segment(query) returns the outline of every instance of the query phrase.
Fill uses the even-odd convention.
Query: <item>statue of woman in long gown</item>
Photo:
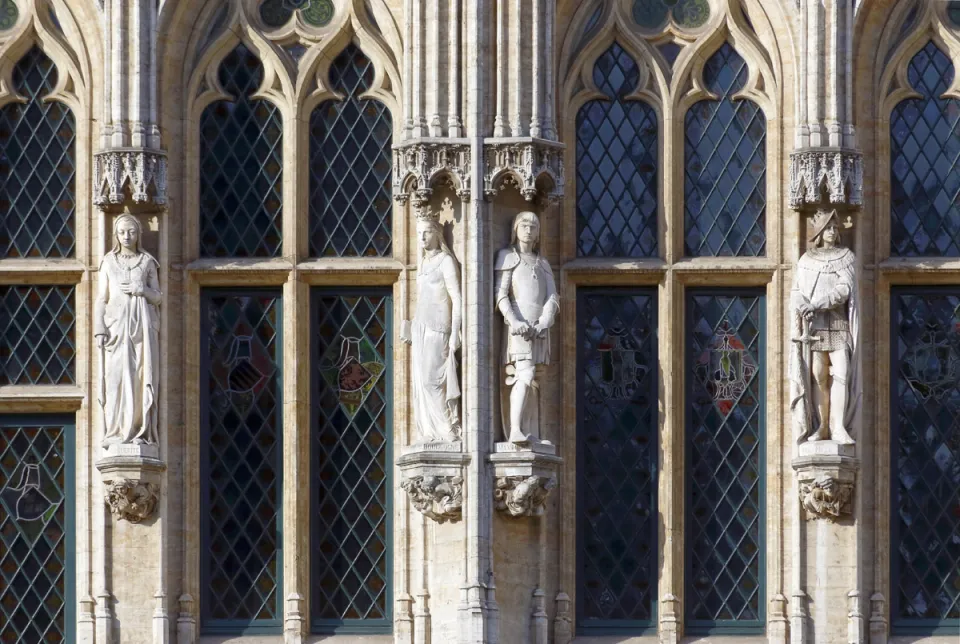
[[[130,215],[122,215],[114,221],[114,248],[103,257],[100,265],[95,316],[95,336],[101,355],[102,372],[98,396],[104,415],[104,447],[119,443],[156,444],[158,440],[159,330],[159,306],[161,299],[159,287],[157,260],[140,247],[142,229],[137,219]]]
[[[418,218],[417,231],[421,252],[417,276],[417,311],[408,331],[404,332],[402,339],[412,345],[412,382],[414,414],[420,442],[450,442],[460,439],[459,401],[460,395],[455,354],[460,345],[461,299],[458,264],[445,241],[438,220],[428,214]]]

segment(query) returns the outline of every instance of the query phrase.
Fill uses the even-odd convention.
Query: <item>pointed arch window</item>
[[[747,62],[726,42],[705,64],[703,72],[704,85],[708,91],[718,96],[717,100],[701,100],[690,108],[685,117],[685,254],[689,256],[763,256],[765,252],[766,152],[766,122],[761,108],[751,101],[733,96],[745,86],[748,74]]]
[[[73,112],[62,102],[46,100],[57,84],[58,71],[51,59],[36,45],[18,62],[13,71],[13,90],[25,100],[11,102],[0,109],[0,258],[65,258],[75,256],[75,209],[76,127]]]
[[[596,85],[607,98],[588,101],[577,113],[576,130],[578,256],[656,257],[657,251],[658,173],[658,124],[656,111],[649,104],[626,98],[638,88],[639,66],[618,43],[614,43],[595,63],[593,78]]]
[[[890,121],[891,167],[891,254],[895,256],[918,257],[955,257],[960,256],[960,105],[957,99],[942,97],[954,78],[954,67],[950,60],[933,42],[929,42],[910,62],[907,75],[910,85],[921,97],[903,100],[893,110]]]
[[[263,81],[263,65],[244,44],[240,44],[222,61],[219,71],[221,88],[234,99],[214,102],[203,111],[200,121],[200,195],[201,257],[273,257],[279,255],[281,247],[282,175],[282,120],[278,107],[265,100],[251,98]]]
[[[352,42],[332,62],[329,74],[330,89],[342,95],[344,99],[326,101],[314,110],[310,119],[310,192],[309,196],[310,254],[314,257],[388,256],[392,251],[392,118],[385,105],[379,101],[360,97],[374,85],[375,66]]]

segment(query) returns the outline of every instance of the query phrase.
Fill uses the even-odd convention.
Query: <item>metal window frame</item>
[[[584,531],[580,528],[583,514],[584,496],[578,492],[583,489],[581,482],[585,466],[585,451],[577,448],[576,505],[576,610],[576,636],[626,635],[648,635],[657,633],[659,579],[652,579],[650,619],[646,620],[588,620],[583,616],[584,602],[583,579],[580,572],[583,561],[583,543]],[[577,366],[577,403],[576,407],[577,431],[576,440],[579,445],[580,429],[584,423],[584,405],[580,403],[584,385],[583,347],[584,343],[585,298],[591,295],[610,295],[614,296],[643,295],[651,297],[651,314],[650,319],[653,331],[653,355],[652,366],[658,370],[651,383],[654,399],[659,399],[659,356],[658,329],[659,305],[658,290],[657,286],[642,286],[602,287],[579,287],[576,294]],[[658,491],[660,473],[658,456],[661,444],[659,423],[651,430],[652,479],[651,483],[653,494],[652,512],[655,517],[659,516]],[[660,548],[659,521],[654,518],[651,548],[658,569]]]
[[[310,633],[321,635],[343,635],[347,634],[368,635],[389,634],[393,633],[393,579],[394,575],[393,528],[393,469],[394,465],[393,416],[394,409],[393,388],[394,384],[393,337],[393,289],[389,286],[353,287],[339,287],[311,286],[310,291],[310,322],[311,330],[318,319],[319,299],[324,296],[348,297],[353,296],[365,297],[374,296],[384,298],[386,351],[384,357],[388,362],[384,381],[387,394],[385,449],[385,476],[384,485],[387,491],[384,522],[386,527],[385,552],[386,579],[385,586],[385,618],[352,620],[342,619],[318,619],[312,615],[312,599],[311,604]],[[320,343],[314,340],[315,334],[311,333],[310,354],[310,452],[309,473],[310,486],[309,559],[317,548],[319,498],[318,487],[314,483],[318,447],[316,437],[319,418],[316,402],[320,390],[321,378],[316,368],[320,359]],[[312,598],[316,583],[313,564],[310,560],[308,576]]]
[[[684,462],[684,543],[683,622],[685,635],[763,635],[766,629],[766,459],[767,417],[766,398],[767,394],[766,323],[766,290],[762,287],[699,287],[687,289],[684,298]],[[687,596],[690,579],[692,548],[689,526],[693,525],[691,497],[692,485],[692,415],[686,411],[692,397],[693,381],[690,366],[693,331],[690,314],[694,297],[704,295],[759,298],[758,367],[761,373],[757,377],[759,384],[759,415],[762,425],[762,432],[758,439],[759,480],[758,484],[759,500],[758,523],[759,527],[758,560],[758,620],[696,620],[690,618],[690,603]]]
[[[203,287],[200,292],[201,327],[200,358],[200,460],[199,465],[200,493],[199,504],[200,510],[199,635],[234,635],[281,634],[283,630],[284,606],[283,583],[283,432],[283,303],[282,288],[245,289],[233,287]],[[222,620],[210,619],[208,612],[210,605],[208,595],[209,574],[207,568],[209,561],[207,554],[210,544],[210,514],[205,510],[209,493],[209,440],[210,430],[208,410],[210,405],[208,388],[204,382],[209,372],[209,342],[210,320],[205,314],[213,296],[258,297],[268,296],[275,298],[278,318],[276,335],[277,352],[277,440],[276,449],[277,495],[277,541],[276,620]]]
[[[899,604],[899,594],[898,587],[899,573],[898,558],[895,545],[899,542],[898,481],[899,472],[898,463],[898,444],[900,436],[900,427],[897,421],[897,408],[899,400],[897,389],[900,361],[895,350],[898,327],[897,316],[895,304],[901,295],[939,295],[954,294],[960,297],[960,286],[892,286],[890,293],[890,338],[891,342],[890,367],[891,376],[889,380],[890,394],[889,428],[891,445],[890,454],[890,504],[889,521],[891,554],[889,563],[890,567],[890,631],[892,635],[955,635],[960,629],[960,619],[898,618]]]

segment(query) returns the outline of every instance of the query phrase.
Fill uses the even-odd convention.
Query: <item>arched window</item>
[[[605,100],[590,100],[577,113],[577,146],[576,150],[578,250],[579,256],[604,256],[653,257],[657,255],[657,210],[658,202],[657,143],[658,131],[656,110],[645,102],[624,99],[638,88],[639,72],[637,63],[615,42],[596,62],[593,73],[594,84],[609,98]]]
[[[954,67],[950,60],[933,42],[929,42],[909,63],[908,79],[911,86],[922,97],[907,99],[899,103],[892,112],[890,122],[891,166],[891,255],[896,256],[919,257],[960,257],[960,169],[957,164],[960,159],[960,101],[942,96],[954,79]]]
[[[392,251],[392,118],[385,105],[378,101],[358,98],[374,84],[374,64],[351,42],[330,66],[330,89],[343,95],[344,99],[327,101],[314,110],[310,119],[310,255],[316,257],[388,256]]]
[[[276,257],[281,250],[282,170],[282,121],[278,108],[268,101],[250,98],[263,81],[263,68],[256,56],[241,43],[222,61],[219,71],[220,85],[234,100],[214,102],[205,109],[200,118],[200,195],[201,257]]]
[[[760,107],[749,100],[732,98],[746,83],[748,72],[747,64],[729,43],[725,43],[704,65],[703,79],[706,89],[720,98],[700,101],[690,108],[685,117],[685,254],[689,256],[761,256],[765,254],[766,163],[766,119]]]
[[[70,109],[61,102],[44,100],[56,85],[58,72],[54,64],[36,45],[18,62],[13,71],[13,90],[26,101],[13,101],[0,109],[0,258],[62,258],[75,256],[75,204],[76,130],[74,117]]]

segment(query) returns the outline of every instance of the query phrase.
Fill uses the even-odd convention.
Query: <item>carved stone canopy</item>
[[[795,209],[816,205],[821,202],[821,190],[825,189],[829,202],[833,204],[846,204],[852,206],[861,206],[863,201],[863,158],[860,151],[842,148],[810,148],[796,151],[790,155],[789,184],[789,196],[790,206]]]
[[[129,186],[133,203],[160,206],[166,205],[167,163],[166,153],[158,150],[118,148],[96,152],[94,170],[94,203],[102,208],[122,204],[125,200],[124,186]]]
[[[548,203],[554,203],[563,198],[564,192],[563,152],[565,145],[556,142],[530,138],[526,139],[509,138],[511,139],[487,139],[484,145],[484,195],[488,198],[495,197],[504,186],[514,183],[526,201],[533,202],[540,196]]]

